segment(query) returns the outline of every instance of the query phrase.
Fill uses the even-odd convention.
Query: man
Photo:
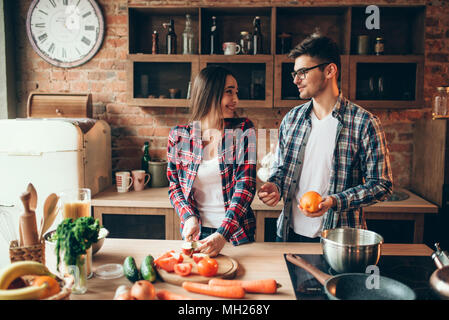
[[[361,208],[386,198],[392,191],[392,176],[384,132],[378,118],[361,107],[345,99],[339,91],[338,82],[340,71],[340,57],[338,45],[328,37],[313,35],[306,39],[290,52],[289,57],[295,59],[293,81],[298,88],[301,99],[312,99],[288,112],[281,123],[274,164],[270,172],[270,177],[257,193],[259,197],[266,205],[275,206],[283,198],[284,206],[277,223],[277,241],[289,241],[318,242],[322,230],[343,227],[366,228],[366,222]],[[299,206],[299,201],[304,193],[315,190],[323,197],[318,211],[313,213]]]

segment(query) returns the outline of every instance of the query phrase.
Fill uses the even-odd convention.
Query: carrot
[[[188,291],[201,294],[219,297],[233,299],[239,299],[245,297],[245,290],[240,286],[210,286],[207,284],[190,282],[186,281],[182,285],[183,288]]]
[[[215,278],[210,280],[208,284],[211,286],[221,285],[219,286],[239,286],[243,287],[246,292],[257,293],[264,293],[271,294],[276,293],[277,289],[280,285],[274,279],[252,280],[231,280],[219,279]]]
[[[178,294],[171,292],[167,290],[159,290],[156,294],[158,299],[161,300],[193,300],[192,298],[188,297]]]

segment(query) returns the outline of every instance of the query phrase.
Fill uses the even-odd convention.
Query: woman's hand
[[[183,230],[182,231],[182,237],[183,237],[185,241],[194,241],[198,239],[199,237],[200,228],[197,217],[191,217],[185,221]]]
[[[197,249],[201,251],[203,253],[207,254],[212,257],[218,255],[226,243],[228,241],[219,233],[215,232],[209,236],[204,239],[199,241],[201,244]]]

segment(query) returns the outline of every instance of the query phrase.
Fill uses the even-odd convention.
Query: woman
[[[195,79],[190,102],[191,118],[188,124],[174,127],[170,132],[168,143],[168,160],[169,198],[181,220],[181,233],[184,240],[189,241],[200,240],[201,245],[198,249],[211,256],[217,255],[228,240],[234,245],[238,245],[254,241],[255,218],[250,206],[254,197],[256,185],[256,145],[255,132],[252,122],[245,118],[234,118],[234,112],[238,103],[238,88],[236,79],[228,70],[219,66],[210,66],[203,69]]]

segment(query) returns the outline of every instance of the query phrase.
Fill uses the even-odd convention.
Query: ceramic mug
[[[116,180],[117,192],[128,192],[129,188],[133,185],[133,179],[130,175],[130,172],[126,171],[119,171],[121,172],[116,172],[115,177],[116,175]]]
[[[223,42],[223,47],[224,55],[235,55],[241,52],[241,46],[234,42],[225,42],[224,44]]]
[[[144,171],[146,170],[134,170],[132,171],[132,175],[134,186],[134,190],[137,191],[142,191],[148,183],[149,182],[151,178],[149,174]]]

